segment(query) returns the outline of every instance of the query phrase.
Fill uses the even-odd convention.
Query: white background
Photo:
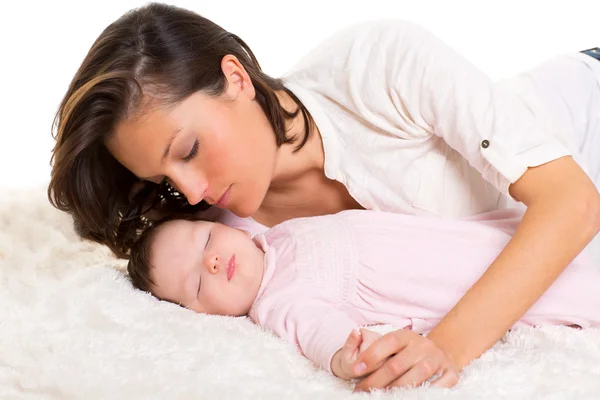
[[[559,53],[600,46],[600,0],[564,1],[461,1],[457,0],[435,1],[430,0],[394,1],[372,0],[350,1],[306,0],[297,2],[285,1],[260,1],[211,0],[179,1],[170,2],[191,9],[213,20],[228,30],[237,34],[250,45],[266,72],[273,76],[282,74],[325,36],[346,25],[366,19],[394,17],[411,20],[424,26],[442,38],[493,78],[509,76]],[[51,124],[59,103],[72,77],[92,43],[104,27],[131,8],[145,4],[145,1],[124,0],[116,2],[84,1],[5,2],[0,11],[0,188],[28,187],[47,183],[49,179],[49,161],[52,147]]]

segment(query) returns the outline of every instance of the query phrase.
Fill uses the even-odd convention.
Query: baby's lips
[[[235,260],[235,253],[229,260],[227,264],[226,270],[227,276],[228,281],[230,281],[232,278],[234,274],[236,265]]]

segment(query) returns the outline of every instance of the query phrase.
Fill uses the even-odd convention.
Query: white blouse
[[[572,155],[590,173],[584,153],[578,148],[582,138],[594,137],[600,154],[599,94],[600,62],[586,55],[572,54],[554,58],[541,66],[511,79],[494,82],[439,39],[419,26],[405,21],[387,20],[355,25],[335,34],[306,56],[284,79],[285,84],[306,106],[319,128],[325,151],[325,175],[345,185],[353,197],[365,208],[403,213],[449,217],[463,217],[518,205],[508,195],[509,185],[519,179],[528,167],[540,165],[566,155]]]
[[[572,155],[600,188],[600,61],[581,53],[561,55],[515,77],[494,82],[439,39],[419,26],[405,21],[385,20],[354,25],[333,35],[312,51],[283,78],[286,85],[303,103],[314,118],[322,137],[325,154],[325,175],[345,185],[351,195],[366,209],[455,218],[471,216],[498,209],[525,207],[510,198],[508,189],[529,167],[544,164],[565,155]],[[256,235],[267,228],[250,219],[240,219],[226,210],[219,220],[229,225],[245,229]],[[588,248],[600,267],[600,234]]]

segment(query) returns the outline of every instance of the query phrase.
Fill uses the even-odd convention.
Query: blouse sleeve
[[[425,29],[406,21],[385,21],[377,24],[378,44],[377,57],[372,58],[374,67],[381,62],[380,71],[387,81],[389,97],[400,116],[400,121],[410,121],[414,132],[426,132],[441,138],[468,161],[488,181],[503,193],[508,194],[508,187],[522,176],[529,167],[540,165],[570,154],[566,131],[561,130],[535,93],[532,82],[523,77],[513,87],[495,82],[443,42]]]

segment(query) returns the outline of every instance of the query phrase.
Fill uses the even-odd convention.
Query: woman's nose
[[[205,179],[197,180],[199,179],[192,179],[192,177],[187,177],[175,178],[175,177],[171,179],[173,185],[177,191],[185,196],[187,201],[191,205],[195,205],[201,202],[205,195],[208,186]]]

